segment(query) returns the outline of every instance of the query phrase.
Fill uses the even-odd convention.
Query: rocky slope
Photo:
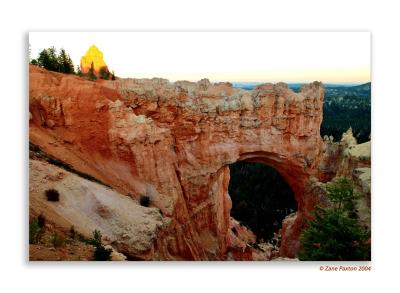
[[[298,212],[283,224],[282,235],[281,255],[293,257],[299,248],[298,236],[306,220],[320,199],[310,191],[310,182],[326,181],[335,176],[337,170],[327,163],[334,154],[327,149],[318,132],[322,119],[323,87],[318,81],[302,87],[300,93],[294,93],[284,83],[260,85],[252,91],[235,89],[228,83],[211,84],[208,80],[204,79],[196,83],[184,81],[172,83],[162,79],[119,79],[115,81],[99,81],[93,82],[74,76],[55,73],[30,66],[30,141],[47,153],[109,185],[117,192],[133,199],[145,195],[150,198],[151,206],[159,208],[164,216],[171,218],[171,222],[158,232],[154,247],[148,255],[148,259],[162,259],[223,260],[234,254],[234,259],[253,259],[252,252],[238,249],[241,237],[232,232],[232,221],[230,217],[231,202],[228,194],[229,174],[228,164],[241,160],[260,162],[270,165],[279,171],[293,189],[298,205]]]
[[[141,259],[146,259],[149,254],[154,258],[154,245],[158,232],[171,221],[167,218],[162,216],[157,208],[148,208],[140,206],[137,202],[102,185],[85,179],[48,163],[36,160],[30,160],[29,166],[30,170],[30,217],[41,215],[49,222],[54,223],[60,230],[70,231],[71,227],[86,238],[91,238],[93,230],[99,230],[106,241],[118,250],[129,257]],[[60,193],[60,199],[56,202],[48,201],[45,194],[45,190],[54,189]]]

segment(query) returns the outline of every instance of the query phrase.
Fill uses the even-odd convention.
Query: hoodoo
[[[107,65],[106,64],[103,58],[103,54],[96,46],[92,45],[88,50],[85,55],[81,57],[80,67],[83,74],[87,74],[91,68],[91,67],[93,63],[94,74],[98,77],[101,69],[108,71]]]

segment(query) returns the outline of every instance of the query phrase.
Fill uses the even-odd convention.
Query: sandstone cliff
[[[243,160],[265,163],[277,169],[293,189],[298,205],[298,212],[283,224],[282,235],[281,255],[293,257],[299,248],[298,236],[307,218],[321,198],[309,192],[311,182],[325,181],[335,177],[337,170],[327,168],[330,154],[320,136],[319,129],[322,119],[322,110],[324,91],[322,84],[317,82],[302,87],[299,93],[294,93],[284,83],[260,85],[252,91],[235,89],[228,83],[211,84],[206,78],[198,82],[180,81],[173,83],[163,79],[125,79],[91,82],[78,77],[54,73],[30,66],[30,141],[39,146],[46,152],[111,186],[117,192],[137,200],[143,194],[150,198],[151,206],[159,208],[164,216],[171,218],[171,222],[160,230],[147,258],[206,260],[222,260],[231,257],[235,259],[254,259],[252,249],[238,249],[245,238],[232,233],[232,221],[230,217],[231,201],[228,194],[229,174],[228,164]]]

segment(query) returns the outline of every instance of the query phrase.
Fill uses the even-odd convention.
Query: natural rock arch
[[[300,228],[304,226],[304,221],[309,215],[309,208],[314,206],[316,202],[310,202],[309,193],[307,195],[306,186],[311,176],[303,166],[294,164],[292,161],[276,153],[260,151],[260,152],[245,153],[241,155],[238,161],[243,161],[263,164],[273,168],[283,177],[293,192],[297,205],[297,210],[295,215],[288,219],[283,223],[282,242],[280,252],[282,256],[287,256],[294,257],[299,248],[299,244],[298,239],[300,231]]]
[[[78,77],[52,73],[30,66],[30,141],[42,147],[46,151],[106,183],[120,192],[136,198],[143,194],[149,196],[153,206],[157,207],[172,220],[168,228],[160,231],[152,250],[143,255],[143,259],[225,259],[234,246],[235,240],[230,230],[230,213],[231,203],[228,195],[229,171],[227,165],[240,160],[247,160],[269,164],[280,172],[294,191],[299,206],[296,218],[288,219],[283,225],[281,255],[294,256],[298,249],[298,237],[305,218],[309,216],[317,200],[306,192],[308,182],[319,175],[319,167],[324,147],[319,131],[322,120],[322,110],[324,91],[321,83],[317,82],[302,86],[299,93],[292,92],[285,83],[263,84],[251,91],[233,88],[229,83],[211,84],[206,78],[196,83],[183,81],[172,83],[162,79],[119,79],[115,81],[89,82]],[[48,144],[49,139],[55,141],[57,148]]]

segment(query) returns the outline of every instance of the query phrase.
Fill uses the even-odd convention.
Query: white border
[[[191,3],[177,0],[132,2],[114,1],[77,1],[59,2],[47,0],[43,1],[7,1],[1,4],[1,64],[0,77],[2,88],[0,113],[2,142],[0,147],[1,163],[1,202],[0,206],[1,226],[1,278],[0,287],[2,292],[80,292],[84,291],[113,292],[124,289],[129,291],[146,292],[184,291],[189,292],[243,292],[281,290],[286,291],[335,292],[339,290],[365,292],[381,291],[385,288],[397,288],[399,235],[398,220],[399,198],[397,168],[399,164],[398,147],[399,85],[400,53],[399,22],[397,1],[297,1],[217,1],[205,0]],[[372,31],[372,72],[373,94],[372,112],[373,164],[373,260],[371,273],[351,273],[319,272],[318,264],[310,263],[305,264],[223,263],[130,263],[123,265],[104,265],[60,263],[52,264],[27,264],[26,251],[27,137],[27,93],[26,44],[28,31],[49,31],[81,31],[192,31]]]

